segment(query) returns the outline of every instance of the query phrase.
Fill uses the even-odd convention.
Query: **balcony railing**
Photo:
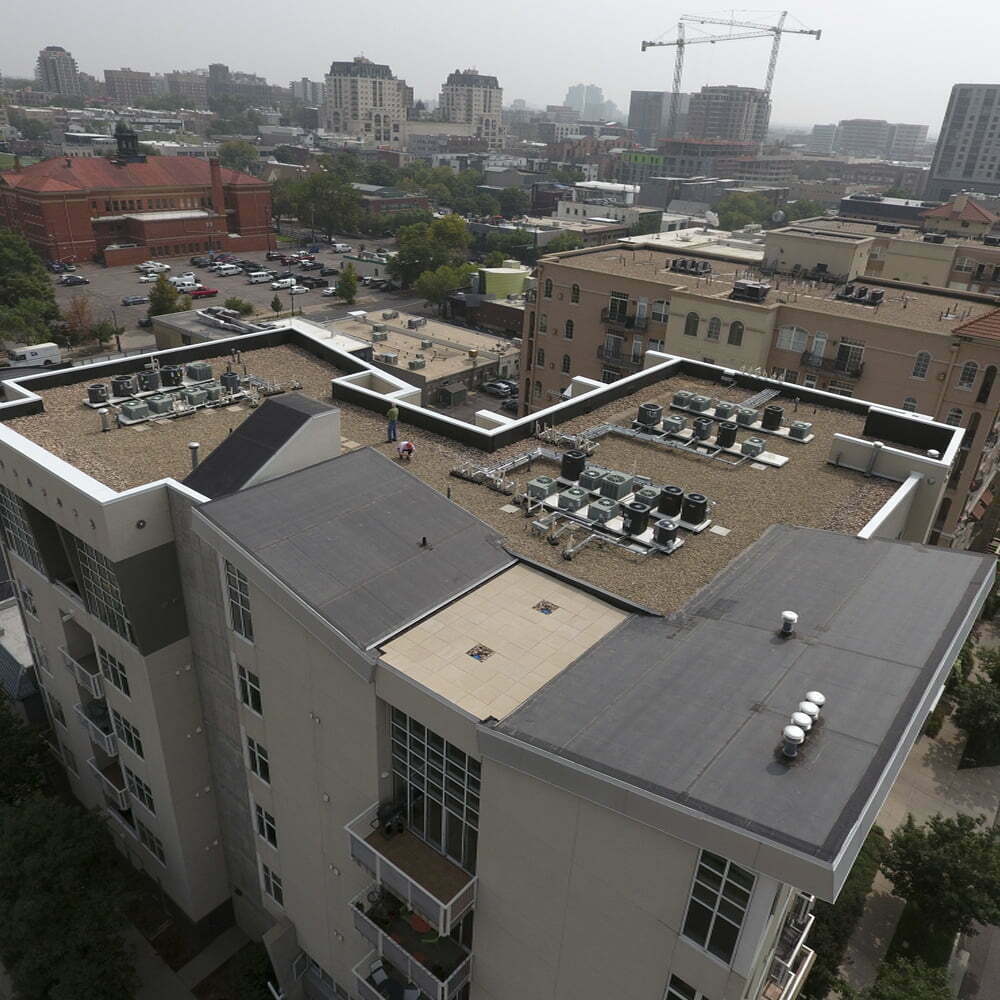
[[[785,919],[761,994],[761,1000],[795,1000],[814,960],[816,954],[804,944],[815,919],[811,909],[815,898],[805,893],[798,893]]]
[[[643,367],[644,355],[642,354],[636,355],[630,352],[618,350],[605,344],[597,347],[597,357],[603,361],[620,366],[633,368],[637,370]]]
[[[853,361],[849,359],[838,357],[828,358],[806,351],[801,356],[801,363],[804,367],[834,374],[838,374],[853,378],[861,378],[865,364],[861,361]]]
[[[352,969],[358,994],[362,1000],[384,1000],[388,997],[393,997],[399,1000],[427,1000],[415,984],[408,983],[402,973],[381,961],[376,952],[371,952]],[[381,985],[381,990],[374,985],[373,967],[388,978]]]
[[[601,321],[607,325],[622,329],[643,331],[647,329],[648,323],[648,317],[639,317],[635,315],[625,315],[606,307],[601,312]]]
[[[80,704],[75,704],[75,712],[88,729],[91,741],[109,756],[114,757],[118,756],[118,745],[110,722],[107,718],[107,708],[91,708],[90,713]],[[100,702],[89,702],[90,706],[101,706]],[[97,718],[91,718],[92,713]]]
[[[788,964],[783,963],[776,957],[773,962],[771,971],[762,993],[763,1000],[796,1000],[812,967],[816,953],[807,947],[802,947],[794,963]]]
[[[96,655],[92,652],[73,658],[64,647],[58,647],[68,669],[73,673],[78,684],[97,698],[104,698],[103,682]]]
[[[386,890],[371,886],[351,901],[355,929],[374,947],[377,954],[386,960],[430,1000],[451,1000],[470,980],[472,955],[451,937],[439,935],[418,915],[405,909],[405,905]]]
[[[94,759],[90,758],[87,763],[95,775],[99,778],[106,796],[113,803],[121,810],[128,810],[131,806],[128,790],[119,763],[115,760],[101,768]]]
[[[387,836],[378,826],[379,804],[375,803],[345,826],[349,835],[351,856],[379,882],[387,887],[411,909],[423,916],[439,934],[447,935],[461,917],[476,904],[477,878],[467,873],[408,831]]]
[[[138,840],[138,834],[132,822],[127,818],[116,808],[109,806],[104,811],[111,820],[121,828],[121,830],[130,836],[134,839]]]

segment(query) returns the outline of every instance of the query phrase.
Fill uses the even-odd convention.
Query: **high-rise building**
[[[204,109],[208,108],[209,86],[209,76],[203,72],[189,72],[176,71],[165,74],[169,94],[179,99],[192,109]]]
[[[836,148],[842,155],[876,158],[883,157],[888,149],[890,138],[890,123],[884,120],[860,119],[840,120],[837,131]]]
[[[1000,195],[1000,130],[996,127],[1000,121],[1000,85],[955,84],[953,88],[936,147],[926,191],[928,198],[942,199],[964,190]]]
[[[47,46],[40,51],[37,60],[35,77],[40,88],[44,91],[63,95],[78,96],[82,93],[77,64],[71,53],[60,46]]]
[[[333,62],[325,81],[324,127],[333,132],[360,137],[367,142],[398,147],[405,142],[405,123],[413,101],[412,89],[402,80],[395,77],[388,65],[375,63],[359,55],[350,62]]]
[[[692,138],[744,142],[761,145],[766,137],[771,109],[770,101],[762,89],[730,86],[705,86],[697,93],[691,94],[686,133]]]
[[[110,100],[116,103],[127,106],[134,106],[138,99],[155,97],[157,93],[153,77],[150,73],[143,71],[135,71],[129,68],[124,68],[117,70],[104,69],[104,76],[107,95]]]
[[[911,161],[917,158],[918,153],[922,151],[927,141],[928,125],[900,123],[892,123],[890,127],[890,131],[886,153],[886,158],[894,160]]]
[[[670,127],[671,92],[655,91],[632,91],[628,116],[628,127],[635,130],[637,142],[643,145],[653,145],[658,139],[682,136],[686,133],[691,94],[684,93],[678,94],[677,122],[674,128]]]
[[[456,70],[447,77],[441,89],[439,109],[445,122],[466,124],[475,127],[475,137],[484,140],[492,148],[498,148],[502,143],[502,90],[496,77],[483,75],[474,69]]]
[[[581,84],[572,85],[568,88],[564,104],[575,109],[583,120],[603,117],[603,110],[605,102],[602,88],[593,84]]]
[[[813,125],[811,133],[807,140],[806,147],[807,152],[816,154],[829,155],[833,153],[835,146],[837,134],[837,124],[819,124]]]
[[[532,419],[485,428],[418,406],[411,386],[352,352],[371,343],[304,323],[68,371],[59,384],[10,381],[0,409],[0,535],[42,686],[51,742],[74,795],[105,818],[118,845],[209,939],[235,921],[269,949],[275,995],[302,998],[666,1000],[796,1000],[816,956],[808,936],[814,899],[835,900],[995,581],[994,557],[924,546],[962,438],[961,429],[803,388],[776,398],[753,429],[727,422],[737,403],[781,384],[681,357],[652,356],[638,391],[577,382],[586,399],[554,400],[545,423],[575,431],[584,412],[657,422],[646,443],[601,431],[591,465],[582,451],[538,456]],[[593,312],[620,331],[644,326],[635,299],[557,282],[561,327],[531,333],[540,368],[570,355],[569,309]],[[527,509],[561,528],[558,548],[501,507],[482,477],[507,445]],[[404,469],[384,440],[384,411],[392,401],[418,439],[415,460]],[[664,446],[706,397],[695,434],[721,437],[713,447]],[[389,344],[413,351],[426,334],[387,319]],[[87,394],[121,399],[120,425],[100,430],[110,414]],[[589,276],[629,287],[631,270],[598,267]],[[788,730],[790,715],[808,700],[805,730]],[[445,498],[449,465],[470,479]],[[279,393],[250,408],[262,384]],[[557,476],[581,484],[556,497]],[[745,335],[726,314],[725,338]],[[157,443],[137,448],[135,426]]]
[[[299,80],[290,82],[290,88],[293,98],[308,106],[319,106],[323,104],[324,98],[324,83],[320,81],[313,81],[304,77]]]

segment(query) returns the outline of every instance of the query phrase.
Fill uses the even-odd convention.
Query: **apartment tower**
[[[750,143],[760,146],[766,137],[771,111],[770,100],[762,89],[734,86],[705,86],[698,92],[691,95],[688,114],[687,133],[693,139],[719,140]]]
[[[953,88],[940,132],[926,188],[927,198],[942,200],[962,191],[974,191],[989,194],[1000,194],[1000,96],[1000,85],[955,84]]]
[[[71,53],[60,46],[47,46],[40,51],[37,58],[35,76],[39,87],[47,92],[70,96],[78,96],[82,93],[77,64]]]
[[[441,88],[439,109],[444,121],[458,123],[474,126],[476,137],[487,142],[491,148],[498,148],[502,143],[502,90],[495,76],[486,76],[473,69],[451,72]]]
[[[330,131],[358,137],[369,143],[398,147],[403,144],[405,124],[409,109],[412,105],[412,89],[402,80],[394,77],[388,65],[374,63],[361,55],[348,62],[333,62],[326,79],[324,115],[324,127]]]

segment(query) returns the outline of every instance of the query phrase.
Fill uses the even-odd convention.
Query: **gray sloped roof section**
[[[494,530],[376,451],[367,447],[203,505],[200,511],[320,615],[363,650],[514,562]]]
[[[822,859],[830,860],[859,816],[934,681],[934,675],[974,599],[993,572],[993,558],[911,544],[860,539],[837,533],[780,525],[771,528],[672,619],[632,616],[500,723],[498,730],[533,746]],[[811,736],[799,762],[788,768],[776,756],[790,714],[809,690],[821,690],[828,698],[819,729]],[[800,613],[795,637],[783,641],[776,635],[781,611],[787,608]]]
[[[0,643],[0,690],[11,699],[15,701],[24,699],[37,691],[37,687],[31,669],[25,667],[4,645]]]

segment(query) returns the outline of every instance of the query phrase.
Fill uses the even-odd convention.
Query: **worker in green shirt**
[[[393,403],[387,411],[387,418],[388,422],[387,431],[387,439],[389,443],[397,441],[397,430],[399,415],[398,407]]]

